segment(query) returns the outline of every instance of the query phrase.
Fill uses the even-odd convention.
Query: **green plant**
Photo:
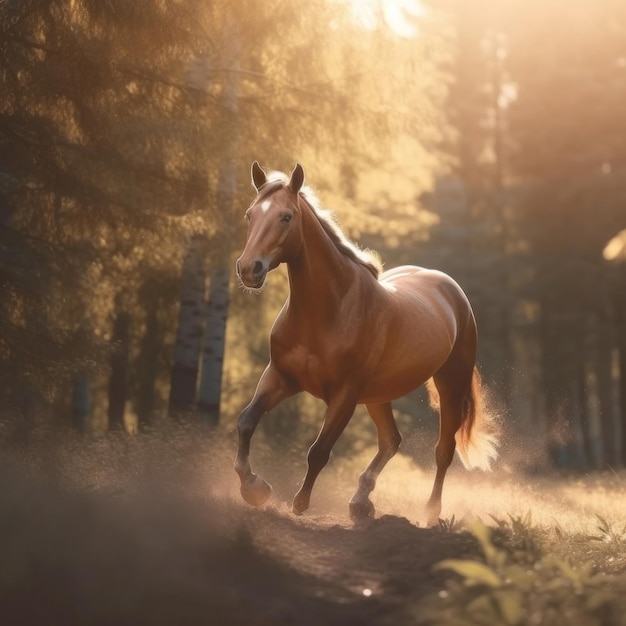
[[[460,520],[456,519],[455,515],[452,515],[452,517],[447,519],[440,518],[438,521],[438,528],[440,532],[449,534],[458,532],[464,528],[465,524],[463,519]]]
[[[493,543],[492,529],[481,522],[470,525],[470,530],[482,548],[484,561],[475,560],[447,559],[434,566],[437,571],[447,570],[456,574],[432,602],[427,617],[428,623],[455,626],[543,624],[549,625],[574,624],[578,626],[598,626],[606,624],[624,624],[622,595],[618,589],[616,579],[594,571],[590,563],[573,566],[565,560],[547,554],[529,566],[527,557],[521,558],[518,552],[498,547]],[[519,520],[527,530],[530,520]]]
[[[541,534],[538,528],[532,525],[532,515],[530,510],[524,515],[514,515],[508,514],[508,519],[503,519],[490,516],[496,524],[501,537],[501,542],[511,554],[517,563],[532,565],[540,558],[542,552],[541,545]]]
[[[597,522],[597,527],[598,535],[588,535],[587,538],[591,540],[600,541],[608,544],[612,544],[616,546],[620,546],[626,543],[626,524],[620,529],[615,529],[613,525],[604,518],[598,514],[595,514]]]

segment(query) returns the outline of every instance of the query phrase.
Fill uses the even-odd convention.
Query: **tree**
[[[5,378],[13,377],[11,363],[20,362],[17,379],[3,389],[25,388],[27,376],[35,390],[52,398],[63,386],[61,372],[67,372],[66,380],[100,359],[106,349],[110,315],[117,293],[137,293],[144,269],[166,267],[170,273],[180,257],[177,242],[187,232],[207,227],[208,213],[194,217],[192,202],[198,179],[196,158],[212,148],[189,112],[198,105],[195,92],[176,82],[177,69],[192,57],[192,49],[203,35],[198,15],[204,12],[200,5],[172,8],[157,2],[142,5],[141,10],[124,2],[61,2],[52,4],[33,0],[21,3],[2,3],[0,25],[2,99],[0,105],[1,178],[3,182],[3,273],[8,284],[1,323],[9,330],[1,356]],[[130,297],[128,313],[133,316],[139,312],[137,300]],[[50,368],[54,376],[34,375],[41,367]],[[25,244],[21,253],[14,247],[21,241]]]
[[[588,405],[598,406],[604,443],[603,457],[611,457],[607,447],[615,431],[610,404],[611,387],[610,368],[598,366],[587,356],[595,352],[610,360],[611,345],[622,331],[612,324],[606,267],[601,256],[606,241],[623,225],[624,162],[624,120],[619,110],[626,91],[621,43],[626,27],[626,13],[622,4],[609,1],[595,5],[554,1],[541,6],[541,10],[517,10],[509,23],[511,42],[509,63],[516,80],[519,95],[511,110],[511,127],[516,146],[511,165],[518,177],[524,177],[534,189],[520,206],[524,236],[529,241],[534,261],[534,293],[541,310],[544,387],[548,417],[562,412],[571,437],[586,437]],[[581,393],[572,394],[571,381],[582,377]],[[586,380],[591,370],[598,381],[594,393]],[[561,25],[557,32],[546,26],[557,19]],[[584,456],[590,456],[588,443]]]

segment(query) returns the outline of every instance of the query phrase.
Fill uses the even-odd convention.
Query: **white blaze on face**
[[[261,203],[260,207],[263,213],[266,213],[269,209],[271,206],[271,202],[268,198]]]

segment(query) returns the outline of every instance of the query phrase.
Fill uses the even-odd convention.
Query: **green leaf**
[[[486,623],[494,623],[498,616],[497,615],[491,598],[487,594],[482,594],[469,602],[467,606],[467,614],[476,618],[481,618],[479,622]]]
[[[595,516],[598,522],[597,527],[600,531],[606,534],[610,534],[611,529],[611,525],[607,522],[607,520],[600,515],[596,513]]]
[[[550,580],[543,582],[541,586],[542,593],[560,591],[566,588],[569,590],[571,589],[566,579],[556,576]]]
[[[484,584],[491,587],[497,587],[501,586],[502,582],[499,576],[490,568],[484,564],[476,561],[466,560],[448,559],[442,561],[435,566],[436,570],[445,569],[453,571],[462,576],[466,579],[466,584],[474,585],[479,584]]]
[[[477,522],[470,525],[469,528],[472,533],[477,539],[481,545],[486,558],[489,563],[492,562],[497,552],[498,552],[491,542],[491,529],[482,522]]]
[[[535,578],[532,571],[529,573],[526,569],[516,564],[514,564],[507,567],[504,572],[505,577],[510,580],[512,584],[520,588],[525,591],[527,591],[531,589],[534,583]]]
[[[522,605],[522,595],[518,592],[514,590],[499,590],[494,592],[494,596],[498,604],[501,614],[507,625],[514,626],[520,623],[524,616],[524,611]]]
[[[594,611],[605,605],[616,602],[617,598],[617,593],[611,589],[602,589],[591,594],[586,601],[585,605],[590,610]]]
[[[504,567],[508,559],[507,553],[501,550],[494,549],[494,552],[489,562],[491,565],[498,569]]]

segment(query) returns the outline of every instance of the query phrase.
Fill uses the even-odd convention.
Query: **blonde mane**
[[[317,218],[324,231],[336,248],[344,255],[354,262],[363,266],[377,279],[382,271],[382,264],[376,252],[366,249],[361,249],[358,245],[347,238],[338,224],[332,211],[323,208],[313,190],[306,185],[300,191],[298,195],[306,204]],[[257,201],[284,187],[290,181],[282,172],[270,172],[267,177],[267,183],[262,186],[258,193]]]

